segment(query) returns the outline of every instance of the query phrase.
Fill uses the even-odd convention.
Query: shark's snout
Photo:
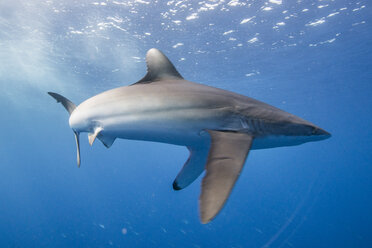
[[[322,129],[318,127],[314,127],[312,132],[312,136],[317,138],[315,139],[318,140],[322,140],[330,138],[332,135],[328,132],[323,129]]]
[[[312,133],[313,135],[326,136],[327,138],[331,137],[331,134],[323,129],[316,127],[315,126]]]

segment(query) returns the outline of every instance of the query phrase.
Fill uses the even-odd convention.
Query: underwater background
[[[260,1],[220,0],[191,1],[109,0],[0,0],[0,247],[372,247],[372,24],[371,2],[334,0],[304,1],[276,0]],[[136,82],[146,74],[145,53],[154,46],[165,53],[185,79],[236,92],[268,103],[310,121],[332,133],[332,139],[297,146],[252,151],[226,205],[214,221],[205,225],[199,224],[198,201],[201,177],[183,191],[173,191],[172,182],[188,157],[187,148],[165,144],[117,139],[109,150],[98,141],[91,148],[84,134],[81,138],[82,168],[76,167],[76,149],[73,133],[69,127],[67,112],[48,95],[48,91],[60,93],[77,104],[100,92]]]

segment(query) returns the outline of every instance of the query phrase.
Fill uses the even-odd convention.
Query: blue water
[[[372,247],[372,151],[372,7],[368,1],[280,1],[190,1],[108,0],[104,1],[42,0],[1,0],[0,9],[0,247]],[[146,73],[144,58],[147,50],[153,47],[162,50],[173,62],[185,79],[237,92],[271,104],[310,121],[332,133],[332,139],[291,147],[252,151],[227,204],[214,221],[206,225],[200,224],[198,217],[198,201],[201,177],[183,191],[173,191],[172,182],[188,156],[187,148],[149,142],[119,140],[108,150],[97,141],[91,148],[84,134],[81,141],[82,165],[78,170],[76,163],[74,137],[68,125],[68,113],[45,92],[57,92],[78,103],[102,91],[133,83]]]

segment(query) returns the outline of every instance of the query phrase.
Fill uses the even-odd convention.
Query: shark
[[[69,124],[74,133],[77,150],[77,161],[79,168],[81,163],[79,139],[80,133],[86,132],[91,146],[97,138],[108,148],[112,145],[117,138],[123,139],[149,141],[166,143],[186,147],[189,151],[189,157],[176,177],[173,183],[173,190],[179,190],[184,189],[194,181],[205,171],[201,184],[201,193],[199,199],[199,215],[201,223],[205,224],[213,220],[225,204],[242,170],[250,150],[299,145],[308,142],[323,140],[332,137],[330,133],[308,121],[270,105],[246,96],[229,91],[185,80],[172,63],[159,49],[151,48],[146,55],[147,73],[143,78],[133,84],[109,90],[89,98],[77,106],[62,95],[51,92],[47,93],[64,106],[70,115]]]

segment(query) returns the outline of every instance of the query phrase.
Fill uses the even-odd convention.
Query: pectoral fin
[[[199,201],[200,207],[200,214],[201,222],[205,224],[212,220],[220,211],[227,199],[242,169],[251,146],[253,140],[252,136],[246,133],[227,132],[219,131],[208,131],[211,137],[211,145],[206,165],[206,174],[202,181],[202,187]]]
[[[179,173],[173,183],[173,189],[176,190],[180,190],[186,187],[199,177],[200,174],[204,171],[205,165],[207,159],[209,148],[208,144],[206,147],[188,147],[190,154],[188,159]]]

